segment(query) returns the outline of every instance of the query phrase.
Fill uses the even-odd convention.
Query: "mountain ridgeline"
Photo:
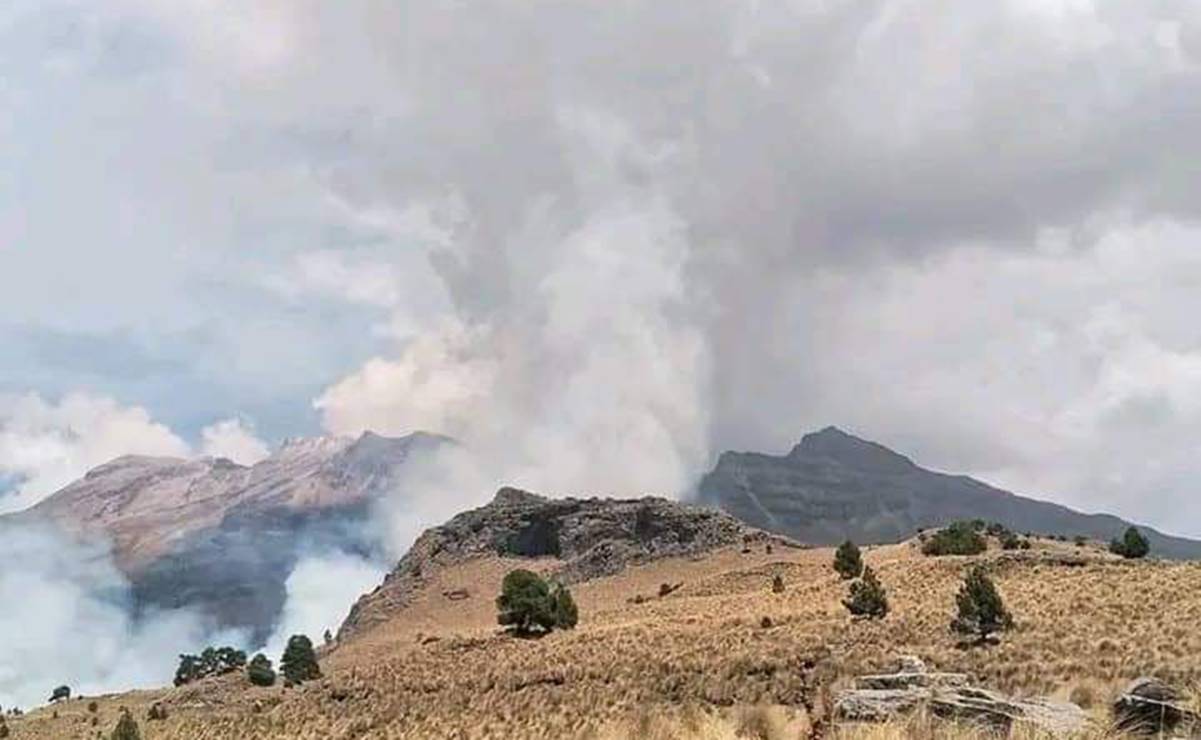
[[[405,467],[417,457],[452,442],[423,432],[393,439],[368,432],[357,438],[325,437],[291,440],[266,459],[247,467],[223,458],[182,459],[140,456],[125,456],[101,466],[24,512],[0,517],[0,526],[49,525],[75,538],[109,542],[115,564],[129,579],[134,610],[196,608],[218,626],[249,630],[255,640],[265,639],[280,615],[286,596],[286,579],[302,556],[336,551],[383,556],[371,520],[375,503],[400,488]]]
[[[861,543],[897,542],[912,536],[918,528],[939,526],[960,519],[980,519],[998,522],[1015,531],[1080,536],[1104,540],[1120,535],[1131,523],[1111,515],[1082,513],[1060,505],[1019,496],[965,476],[944,474],[922,468],[906,457],[883,446],[830,427],[808,435],[785,456],[731,452],[722,453],[714,470],[702,480],[697,491],[701,502],[718,507],[750,525],[813,544],[832,545],[848,538]],[[1201,558],[1201,542],[1164,534],[1140,525],[1155,556],[1179,559]]]

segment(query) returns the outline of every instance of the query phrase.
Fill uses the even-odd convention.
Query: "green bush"
[[[922,552],[927,555],[935,556],[952,555],[972,555],[984,552],[987,548],[987,542],[971,522],[957,521],[945,527],[926,540],[922,547]]]
[[[1131,526],[1126,531],[1121,540],[1116,539],[1112,540],[1109,547],[1110,551],[1129,559],[1139,559],[1145,557],[1149,552],[1149,542],[1135,527]]]
[[[565,629],[573,628],[578,623],[578,610],[568,589],[560,584],[550,584],[538,575],[528,570],[518,569],[508,573],[502,583],[502,592],[496,599],[498,624],[511,628],[515,633],[526,635],[538,632],[548,632],[556,628]]]
[[[1012,628],[1013,621],[992,581],[981,566],[976,566],[969,571],[956,597],[957,613],[951,624],[952,630],[962,634],[974,635],[983,642],[989,635]]]
[[[1009,531],[1001,540],[1001,546],[1003,550],[1015,550],[1021,548],[1023,541],[1015,534]]]
[[[261,653],[257,653],[249,663],[246,672],[249,680],[253,685],[268,687],[273,686],[276,680],[277,675],[272,666],[271,660]]]
[[[850,585],[848,598],[843,601],[843,605],[854,615],[875,619],[883,618],[888,613],[888,604],[885,590],[870,567],[864,567],[861,579],[854,582]]]
[[[311,640],[306,635],[301,634],[290,637],[280,661],[280,670],[288,684],[299,684],[305,681],[317,679],[322,675]]]
[[[224,674],[238,670],[246,664],[246,652],[227,646],[219,648],[206,647],[199,656],[186,654],[180,655],[180,662],[174,680],[174,685],[179,686],[211,676]]]
[[[836,572],[845,580],[857,578],[862,574],[864,567],[859,549],[852,541],[848,540],[837,548],[835,555],[833,566]]]
[[[1006,526],[998,522],[992,522],[988,524],[986,531],[988,535],[1000,538],[1007,536],[1010,532]]]
[[[110,736],[110,740],[141,740],[141,735],[137,724],[128,710],[124,710],[116,726]]]

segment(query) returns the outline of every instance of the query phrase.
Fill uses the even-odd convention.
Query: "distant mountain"
[[[942,525],[954,520],[978,518],[1002,523],[1014,531],[1085,536],[1107,540],[1123,532],[1130,523],[1112,515],[1082,513],[1063,506],[1019,496],[963,475],[950,475],[927,470],[888,448],[830,427],[808,435],[785,456],[730,452],[722,453],[714,470],[703,479],[698,490],[700,500],[718,507],[752,525],[812,544],[833,544],[848,538],[861,543],[895,542],[912,536],[917,528]],[[1172,536],[1138,525],[1150,541],[1153,556],[1182,559],[1201,558],[1201,542]]]
[[[26,511],[0,517],[0,527],[36,521],[49,523],[75,536],[110,540],[116,564],[131,580],[135,605],[140,609],[189,607],[199,609],[221,626],[248,629],[260,640],[268,635],[284,604],[286,578],[304,553],[333,549],[368,554],[378,545],[366,526],[372,502],[397,488],[403,468],[412,457],[450,442],[446,438],[420,433],[392,439],[367,432],[357,439],[324,437],[287,441],[275,454],[250,467],[223,458],[187,459],[125,456],[101,466]]]

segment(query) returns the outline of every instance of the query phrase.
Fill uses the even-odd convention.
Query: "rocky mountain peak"
[[[562,582],[573,583],[618,573],[626,567],[665,557],[686,556],[769,536],[717,510],[654,497],[636,499],[550,498],[512,487],[501,488],[487,505],[461,513],[442,525],[426,530],[376,591],[360,599],[341,629],[341,637],[356,634],[405,607],[435,570],[475,558],[491,556],[557,559],[549,574]]]
[[[819,431],[805,435],[789,454],[789,458],[825,458],[834,460],[853,469],[886,473],[902,473],[916,468],[915,464],[908,458],[877,443],[862,439],[833,426],[829,426]]]

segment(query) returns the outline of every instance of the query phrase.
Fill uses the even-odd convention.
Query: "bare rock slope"
[[[49,524],[76,537],[110,541],[115,562],[131,581],[134,604],[138,608],[197,608],[223,627],[247,628],[261,639],[273,624],[283,605],[285,580],[302,553],[331,549],[367,553],[376,546],[366,525],[372,502],[396,488],[407,460],[448,442],[445,438],[419,433],[396,439],[367,433],[357,439],[325,437],[289,441],[271,456],[250,467],[223,458],[187,459],[125,456],[101,466],[26,511],[0,518],[0,528],[34,521]]]
[[[514,488],[502,488],[488,505],[461,513],[442,525],[426,530],[376,590],[357,601],[339,633],[340,640],[359,633],[407,605],[434,569],[489,555],[558,559],[550,575],[568,584],[619,573],[624,568],[662,558],[693,555],[733,544],[770,540],[789,546],[791,541],[758,531],[719,511],[652,497],[628,500],[610,499],[548,498]]]

